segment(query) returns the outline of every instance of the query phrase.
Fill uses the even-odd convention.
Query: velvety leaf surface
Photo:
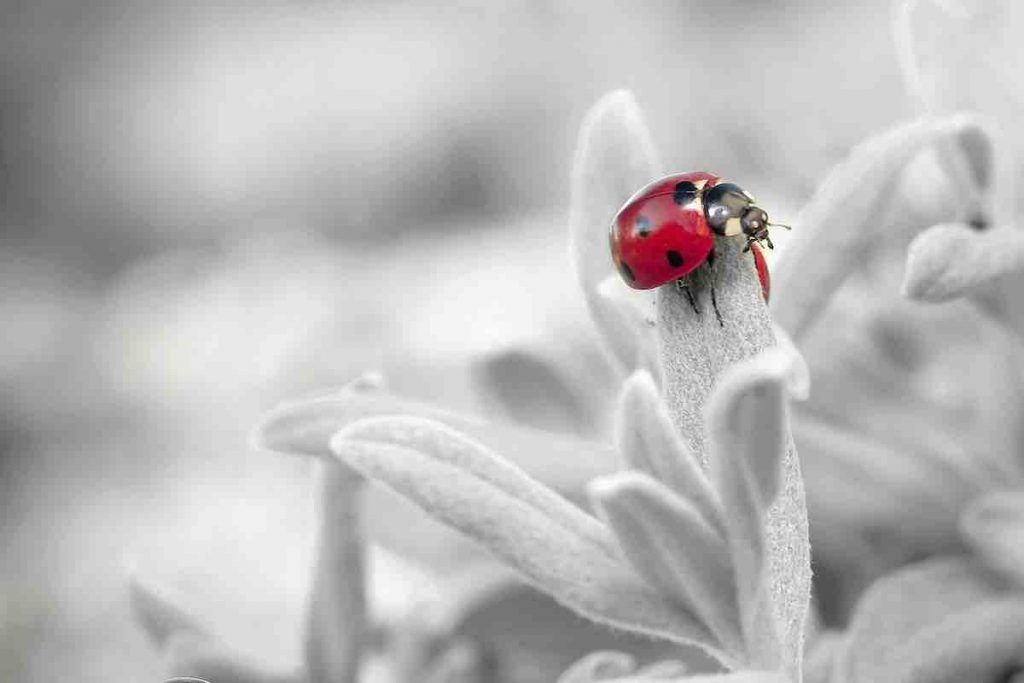
[[[382,417],[362,420],[347,427],[336,434],[331,444],[351,441],[373,443],[402,447],[418,451],[440,463],[452,466],[498,489],[506,496],[531,506],[554,522],[602,547],[609,556],[618,558],[618,550],[608,530],[596,519],[568,501],[562,496],[531,478],[519,468],[479,443],[453,430],[439,422],[412,417]]]
[[[767,594],[766,583],[770,578],[764,570],[767,512],[778,491],[781,461],[789,442],[788,419],[783,396],[784,369],[765,364],[764,355],[738,363],[720,375],[708,409],[711,471],[725,508],[729,542],[732,554],[739,603],[751,606],[744,618],[743,628],[747,641],[760,657],[769,657],[780,626],[765,616],[776,608]],[[774,663],[769,660],[754,660],[761,665]]]
[[[393,443],[352,440],[343,433],[331,443],[338,456],[365,475],[381,481],[407,497],[435,517],[467,534],[521,571],[528,580],[564,604],[597,621],[682,642],[701,645],[717,652],[710,635],[691,614],[665,603],[590,527],[580,526],[580,520],[564,506],[549,506],[550,493],[535,481],[521,499],[510,494],[508,474],[511,465],[480,452],[462,462],[472,462],[472,470],[453,465],[465,456],[453,454],[443,456]],[[402,418],[397,418],[397,432],[403,432]],[[515,480],[515,488],[526,482]]]
[[[645,473],[673,490],[681,497],[694,505],[709,526],[721,533],[725,530],[724,515],[718,493],[711,486],[707,476],[680,437],[654,382],[648,372],[640,370],[633,374],[627,381],[620,396],[616,427],[616,443],[626,466]]]
[[[590,489],[595,505],[612,528],[632,566],[663,594],[697,616],[710,627],[726,650],[741,662],[745,655],[741,631],[736,589],[728,545],[718,529],[710,525],[694,504],[643,473],[625,472],[598,479],[591,483]]]
[[[356,420],[380,415],[410,415],[439,421],[508,456],[534,477],[561,492],[579,497],[587,479],[616,470],[619,458],[608,445],[521,427],[489,422],[476,417],[444,410],[430,404],[404,399],[360,383],[330,394],[287,402],[269,412],[254,431],[253,440],[263,447],[281,452],[303,454],[321,458],[330,456],[328,442],[334,433]],[[364,490],[362,524],[367,537],[390,549],[444,571],[479,558],[480,553],[459,534],[434,520],[404,499],[382,486],[371,484]]]
[[[706,469],[714,456],[742,462],[749,452],[729,453],[727,447],[709,449],[705,439],[705,405],[720,374],[733,365],[777,345],[750,255],[740,253],[740,245],[725,240],[718,244],[717,300],[723,321],[721,326],[713,313],[706,283],[696,289],[700,314],[693,311],[684,295],[671,286],[658,289],[658,328],[665,383],[665,399],[680,435]],[[788,435],[788,425],[781,426],[786,445],[782,453],[771,453],[777,442],[770,431],[760,458],[781,458],[778,493],[763,517],[765,575],[759,587],[758,614],[753,615],[750,628],[760,634],[754,642],[748,642],[752,665],[780,668],[794,680],[800,679],[804,623],[810,591],[810,561],[804,493],[797,456]],[[778,383],[792,375],[793,357],[773,352],[755,362],[749,375],[753,379],[761,372]],[[731,462],[724,466],[736,472],[750,466],[763,473],[773,467]],[[749,482],[753,490],[769,490],[767,478]],[[755,535],[749,519],[742,522],[747,530],[741,537],[750,538]],[[756,563],[746,561],[748,569]]]

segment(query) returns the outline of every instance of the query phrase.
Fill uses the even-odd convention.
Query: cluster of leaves
[[[905,299],[930,303],[962,299],[962,310],[994,323],[1013,354],[1024,340],[1024,320],[1013,296],[1024,269],[1024,238],[1002,219],[1014,213],[999,185],[1002,150],[991,127],[969,117],[930,115],[868,139],[828,175],[797,220],[795,235],[775,270],[771,311],[763,303],[751,262],[734,243],[723,242],[717,294],[725,325],[692,309],[674,288],[662,288],[651,298],[627,291],[611,270],[603,229],[626,195],[665,170],[632,96],[619,91],[603,98],[585,119],[575,164],[570,222],[572,254],[587,305],[617,367],[618,396],[613,445],[495,424],[391,397],[376,379],[362,379],[337,394],[288,404],[269,414],[257,432],[263,447],[312,456],[323,462],[321,547],[309,607],[305,663],[298,672],[271,673],[240,661],[161,588],[134,581],[135,604],[148,633],[169,652],[175,673],[197,673],[218,683],[354,681],[379,629],[366,623],[360,493],[368,480],[379,482],[485,548],[538,589],[586,619],[663,644],[655,663],[628,652],[595,652],[564,671],[561,682],[677,680],[739,682],[1002,681],[1024,673],[1024,493],[1008,491],[1024,482],[1021,466],[926,437],[927,454],[899,455],[897,420],[921,361],[909,358],[875,422],[853,436],[820,419],[814,401],[791,407],[789,401],[808,397],[810,372],[798,348],[814,351],[813,334],[842,303],[843,287],[858,287],[857,270],[898,253]],[[842,630],[822,626],[811,608],[811,538],[825,532],[870,557],[878,548],[860,543],[869,526],[891,529],[897,544],[908,535],[927,535],[913,546],[923,561],[889,557],[866,571]],[[398,680],[457,681],[506,680],[451,625],[433,629],[433,644],[406,651]],[[918,33],[899,33],[913,91],[927,101],[931,87]],[[830,574],[848,557],[825,542],[815,545],[816,563]],[[855,516],[848,513],[875,489],[900,502]],[[810,534],[804,486],[795,440],[822,451],[803,458],[812,513]],[[713,659],[719,672],[691,676],[695,647]],[[566,473],[536,475],[538,460],[568,463]],[[934,16],[969,20],[973,10],[955,3]],[[907,2],[896,24],[904,32],[922,3]],[[847,334],[885,335],[848,316]],[[707,291],[698,290],[699,309],[710,310]],[[935,182],[955,192],[934,193]]]

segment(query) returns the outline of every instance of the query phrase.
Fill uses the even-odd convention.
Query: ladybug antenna
[[[783,228],[787,230],[792,230],[792,227],[788,225],[776,223],[772,223],[770,222],[767,224],[769,228],[770,227],[774,228],[776,227]]]

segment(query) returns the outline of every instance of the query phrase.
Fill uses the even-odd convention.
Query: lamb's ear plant
[[[658,293],[656,309],[657,362],[643,349],[650,325],[638,329],[609,321],[626,321],[607,300],[589,296],[613,339],[610,345],[623,367],[640,372],[629,381],[618,424],[625,471],[593,480],[589,488],[596,516],[573,504],[482,443],[438,421],[416,417],[378,417],[354,422],[335,434],[330,443],[338,457],[368,477],[379,480],[492,550],[537,586],[586,617],[617,627],[704,649],[727,668],[775,671],[794,681],[800,680],[803,628],[809,595],[810,567],[802,484],[788,426],[788,387],[800,366],[791,347],[778,347],[751,260],[740,253],[740,244],[722,243],[718,279],[718,303],[724,326],[712,314],[696,315],[681,293],[666,287]],[[648,154],[652,149],[629,94],[610,94],[586,117],[573,190],[593,196],[586,201],[573,197],[572,227],[577,261],[585,291],[602,285],[610,271],[605,229],[618,204],[658,166]],[[580,448],[571,462],[586,463],[590,448]],[[664,395],[658,393],[650,368],[662,376]],[[710,312],[708,294],[702,291],[699,305]],[[604,207],[583,218],[584,207]]]

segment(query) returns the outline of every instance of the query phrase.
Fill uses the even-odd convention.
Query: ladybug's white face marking
[[[753,205],[753,198],[741,188],[732,183],[722,182],[712,187],[704,193],[705,215],[709,226],[720,235],[731,236],[743,234],[742,217],[747,210]]]

